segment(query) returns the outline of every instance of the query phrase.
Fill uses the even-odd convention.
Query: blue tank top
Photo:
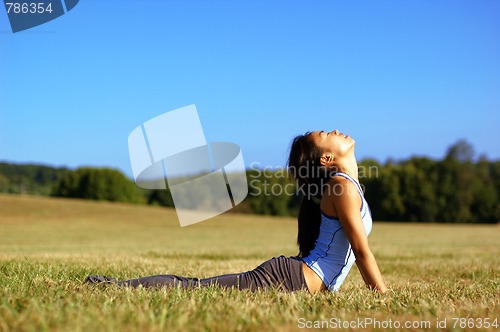
[[[307,257],[302,259],[322,280],[328,290],[333,291],[338,290],[344,281],[355,261],[355,257],[348,239],[343,229],[339,219],[327,215],[322,212],[322,219],[318,239],[316,240],[314,248]],[[360,211],[361,216],[367,235],[371,232],[372,224],[372,218],[370,209],[364,197],[363,192],[359,184],[353,178],[346,174],[338,172],[333,176],[341,176],[349,180],[355,184],[362,200]]]

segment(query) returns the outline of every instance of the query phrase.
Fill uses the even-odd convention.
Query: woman
[[[265,262],[255,269],[244,273],[231,274],[202,279],[181,277],[173,275],[162,275],[146,277],[119,282],[112,278],[101,276],[88,276],[86,282],[91,283],[116,283],[121,286],[139,287],[178,286],[186,288],[213,285],[254,290],[271,287],[276,287],[289,291],[308,289],[312,294],[324,290],[337,291],[341,285],[355,261],[367,286],[382,293],[387,290],[375,259],[368,245],[367,236],[370,232],[372,224],[371,213],[358,181],[358,170],[354,152],[355,140],[335,130],[331,132],[316,131],[297,136],[292,142],[288,165],[291,174],[297,181],[299,191],[305,194],[299,211],[298,228],[299,257],[275,257]]]

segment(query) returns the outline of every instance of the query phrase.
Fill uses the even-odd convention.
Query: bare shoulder
[[[337,197],[335,198],[344,197],[357,197],[359,200],[359,196],[357,186],[350,180],[342,176],[334,176],[329,180],[327,189],[324,193],[328,196],[332,198]]]
[[[334,176],[329,180],[328,185],[324,192],[324,199],[321,204],[321,208],[326,214],[343,219],[348,215],[359,213],[359,208],[361,204],[361,200],[356,186],[353,182],[346,178],[341,176]]]

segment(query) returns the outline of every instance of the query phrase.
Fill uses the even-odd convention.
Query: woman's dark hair
[[[310,137],[310,131],[305,134],[295,137],[292,142],[288,162],[288,166],[289,174],[295,179],[298,192],[304,194],[299,211],[298,220],[298,232],[297,241],[299,248],[299,257],[306,257],[314,247],[319,234],[321,219],[321,212],[319,202],[322,195],[324,186],[327,184],[330,177],[329,170],[320,164],[320,159],[322,155],[321,151]]]

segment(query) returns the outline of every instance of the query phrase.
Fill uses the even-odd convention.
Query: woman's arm
[[[332,181],[334,185],[327,195],[333,204],[336,213],[341,223],[356,258],[356,262],[362,276],[367,286],[371,289],[377,290],[382,293],[386,292],[387,288],[384,282],[380,271],[374,256],[369,247],[367,236],[360,213],[361,199],[356,187],[351,181],[336,176]]]

